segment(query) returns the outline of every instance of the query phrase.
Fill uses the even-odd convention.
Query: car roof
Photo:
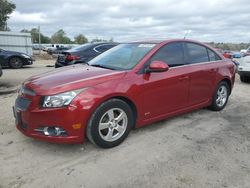
[[[125,43],[138,43],[153,44],[158,44],[172,42],[190,42],[202,44],[204,45],[205,44],[198,41],[189,39],[165,39],[163,40],[144,40],[140,41],[124,42]]]
[[[114,46],[119,44],[120,43],[112,42],[96,42],[92,43],[86,43],[72,48],[66,51],[69,52],[84,51],[89,49],[94,48],[100,45],[114,45]]]
[[[112,42],[96,42],[92,43],[88,43],[88,44],[93,45],[102,45],[111,44],[112,46],[112,44],[115,45],[119,44],[120,43]]]

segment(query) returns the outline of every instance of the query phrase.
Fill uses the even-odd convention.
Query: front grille
[[[18,110],[23,111],[27,110],[27,109],[31,102],[30,100],[25,98],[19,97],[18,97],[15,102],[15,106]]]

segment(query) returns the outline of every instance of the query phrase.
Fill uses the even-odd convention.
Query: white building
[[[31,34],[29,33],[22,33],[6,32],[0,31],[0,48],[7,50],[21,52],[25,53],[32,56],[33,55],[32,46]]]

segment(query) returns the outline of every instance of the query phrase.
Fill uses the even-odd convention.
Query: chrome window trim
[[[93,48],[94,51],[98,53],[103,53],[99,51],[95,48],[97,48],[103,46],[107,46],[107,44],[103,44],[99,45]]]
[[[169,69],[173,69],[181,67],[192,66],[205,64],[218,63],[223,62],[223,60],[216,60],[218,61],[213,61],[198,63],[194,63],[182,65],[174,67],[169,67]]]

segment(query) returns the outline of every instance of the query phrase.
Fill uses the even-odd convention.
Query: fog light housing
[[[53,127],[40,127],[37,129],[34,130],[36,131],[43,134],[43,135],[48,136],[65,136],[67,135],[65,130],[63,128],[59,127],[55,127],[51,126]]]

